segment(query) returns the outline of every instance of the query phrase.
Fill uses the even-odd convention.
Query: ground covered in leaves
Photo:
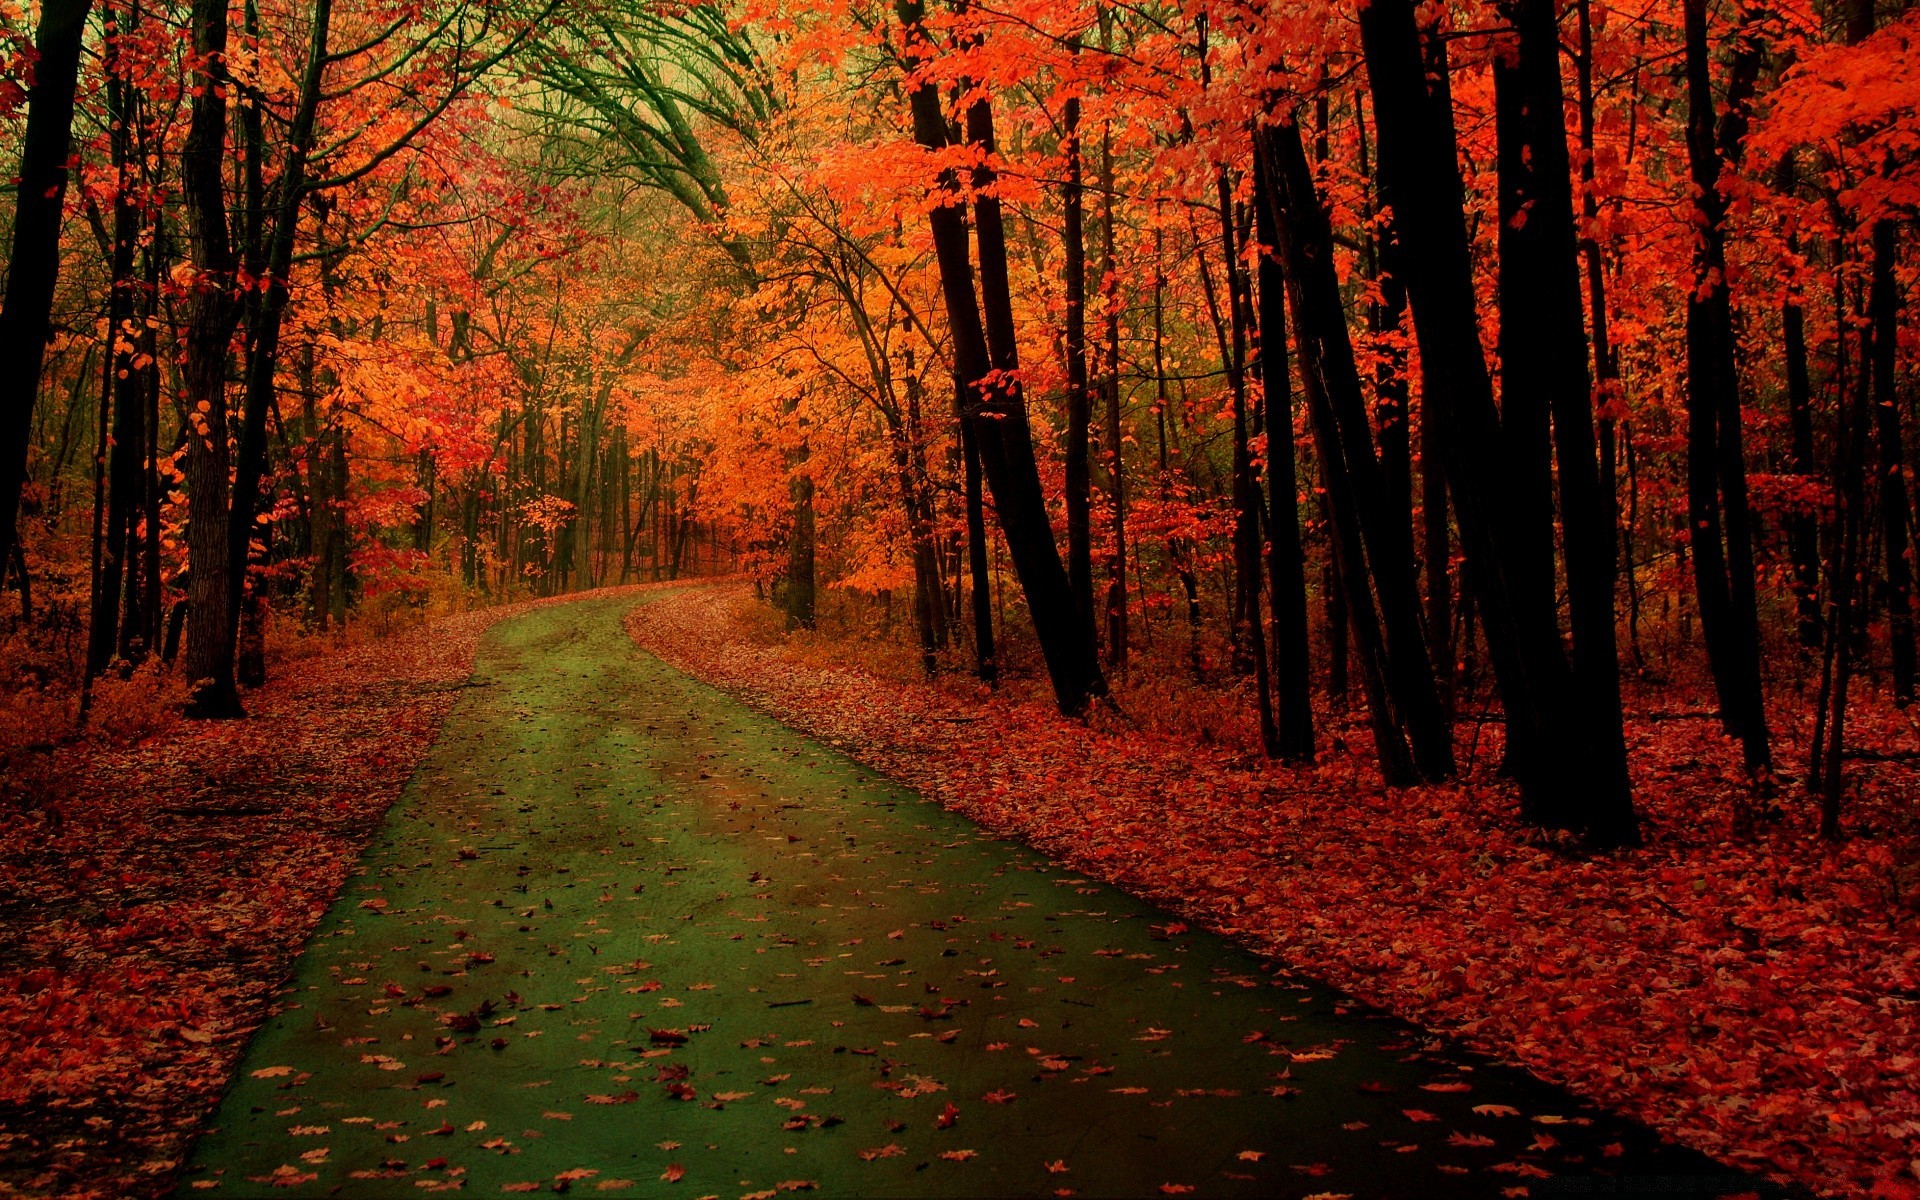
[[[1240,751],[1140,729],[1112,715],[1089,726],[1063,719],[1041,702],[993,697],[967,683],[907,684],[774,645],[737,588],[680,592],[634,613],[628,627],[640,645],[986,825],[1019,836],[1059,860],[1299,966],[1363,998],[1635,1117],[1728,1163],[1795,1179],[1829,1194],[1920,1196],[1920,946],[1897,836],[1911,818],[1911,766],[1894,751],[1867,766],[1873,781],[1848,815],[1858,836],[1834,848],[1814,841],[1808,804],[1793,798],[1756,832],[1735,836],[1738,774],[1708,722],[1656,713],[1630,724],[1647,847],[1589,858],[1544,845],[1515,822],[1512,794],[1482,770],[1457,786],[1386,792],[1350,754],[1315,770],[1287,770],[1250,763]],[[1913,739],[1894,718],[1862,713],[1873,745]]]
[[[772,1200],[789,1193],[898,1197],[1178,1195],[1449,1200],[1528,1196],[1551,1180],[1618,1181],[1694,1197],[1786,1197],[1526,1074],[1488,1062],[995,834],[631,647],[621,625],[632,600],[617,598],[546,609],[497,626],[480,646],[473,681],[303,953],[187,1169],[185,1194],[379,1197],[459,1190],[485,1195],[570,1191]]]
[[[273,681],[247,695],[247,721],[171,724],[133,747],[109,750],[80,743],[56,752],[51,795],[30,811],[6,813],[9,831],[0,848],[0,1194],[133,1197],[166,1189],[195,1127],[217,1098],[292,961],[428,746],[468,677],[479,636],[492,623],[541,601],[465,613],[403,634],[281,664]]]

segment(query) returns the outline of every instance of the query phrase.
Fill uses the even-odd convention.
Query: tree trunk
[[[60,230],[67,183],[71,127],[80,54],[91,0],[44,0],[36,38],[33,83],[26,97],[26,125],[20,151],[17,199],[4,296],[0,301],[0,568],[14,560],[19,506],[25,482],[28,445],[47,343],[59,263]]]
[[[1256,144],[1254,205],[1257,235],[1262,247],[1258,265],[1259,335],[1255,366],[1262,384],[1266,407],[1268,568],[1271,579],[1270,604],[1275,650],[1278,751],[1282,760],[1311,763],[1315,752],[1312,708],[1305,561],[1299,522],[1291,370],[1287,352],[1287,314],[1284,277],[1273,219],[1273,187],[1267,162]]]
[[[1385,686],[1385,696],[1368,695],[1371,710],[1385,714],[1411,751],[1411,761],[1421,777],[1434,781],[1454,774],[1451,729],[1445,719],[1423,633],[1407,519],[1389,510],[1386,477],[1378,461],[1340,297],[1329,218],[1317,193],[1297,124],[1287,117],[1269,129],[1263,141],[1273,184],[1275,232],[1283,259],[1295,331],[1335,537],[1336,563],[1362,655],[1363,684]],[[1366,661],[1381,633],[1383,658],[1379,665]],[[1379,632],[1369,628],[1377,597]]]
[[[124,77],[119,51],[120,37],[133,34],[130,11],[104,41],[103,49],[111,163],[115,177],[109,268],[108,322],[102,406],[112,412],[112,435],[107,468],[109,491],[100,547],[101,560],[92,597],[88,665],[90,675],[105,670],[110,660],[131,650],[121,624],[122,593],[138,596],[139,574],[127,568],[138,561],[140,544],[136,522],[144,496],[145,416],[144,375],[133,365],[145,331],[135,323],[135,251],[143,216],[132,201],[131,154],[135,93]]]
[[[1109,519],[1113,545],[1105,599],[1108,661],[1112,670],[1126,671],[1129,651],[1127,576],[1126,570],[1127,545],[1120,373],[1120,308],[1117,295],[1118,281],[1115,248],[1114,181],[1111,124],[1103,124],[1100,181],[1103,199],[1101,289],[1105,343],[1105,360],[1102,378],[1105,405],[1104,454],[1108,476]]]
[[[1812,405],[1812,395],[1803,306],[1798,290],[1790,290],[1782,304],[1781,319],[1790,427],[1788,470],[1810,484],[1816,473]],[[1797,637],[1803,648],[1818,648],[1821,642],[1821,616],[1819,590],[1819,541],[1818,518],[1811,504],[1799,504],[1789,521],[1789,552],[1793,571],[1797,616]],[[1791,191],[1791,157],[1784,164],[1779,191]],[[1789,253],[1798,252],[1797,238],[1789,237]]]
[[[1083,170],[1080,134],[1080,101],[1076,95],[1065,100],[1063,151],[1066,178],[1062,188],[1065,310],[1064,339],[1066,377],[1065,486],[1067,541],[1066,569],[1075,602],[1087,616],[1086,627],[1090,635],[1094,627],[1091,555],[1091,486],[1089,446],[1091,414],[1085,329],[1086,280],[1083,205]]]
[[[1493,661],[1510,737],[1528,749],[1513,762],[1524,817],[1538,824],[1581,830],[1596,843],[1631,841],[1636,836],[1630,814],[1619,814],[1617,793],[1591,765],[1592,753],[1571,698],[1572,674],[1559,641],[1556,614],[1508,574],[1507,551],[1524,535],[1510,523],[1513,505],[1490,377],[1483,357],[1444,43],[1433,38],[1423,46],[1413,0],[1374,0],[1359,14],[1364,56],[1376,120],[1381,198],[1393,213],[1421,362],[1425,418],[1434,421],[1467,560],[1467,576]]]
[[[264,285],[252,322],[243,405],[235,458],[230,513],[226,525],[227,541],[226,592],[218,636],[230,644],[237,641],[247,590],[247,579],[260,487],[267,460],[266,419],[273,402],[281,330],[290,299],[290,281],[300,208],[306,196],[306,165],[313,146],[327,55],[332,0],[313,0],[309,50],[280,173],[273,190],[273,223],[267,246]],[[206,628],[196,616],[196,630]],[[230,663],[232,649],[223,652]]]
[[[1759,667],[1758,624],[1730,292],[1725,277],[1724,223],[1727,203],[1719,188],[1723,146],[1737,146],[1744,121],[1740,116],[1759,66],[1759,47],[1743,41],[1733,67],[1726,127],[1719,126],[1711,80],[1705,0],[1683,0],[1688,106],[1687,140],[1695,209],[1694,287],[1689,290],[1687,309],[1687,370],[1689,545],[1693,561],[1702,629],[1726,730],[1741,739],[1746,768],[1759,779],[1771,768],[1771,756]]]
[[[1597,460],[1580,277],[1579,243],[1574,221],[1554,0],[1514,0],[1506,9],[1518,32],[1518,56],[1495,60],[1496,108],[1502,111],[1500,271],[1503,423],[1539,405],[1550,414],[1557,472],[1573,645],[1573,677],[1580,722],[1592,751],[1591,764],[1614,794],[1605,811],[1630,828],[1632,804],[1622,724],[1613,597],[1615,580],[1612,523]],[[1547,587],[1552,587],[1551,501],[1549,497],[1546,554]],[[1530,502],[1534,498],[1531,470],[1518,473]],[[1528,542],[1539,535],[1528,518]]]
[[[1536,112],[1537,89],[1525,86],[1533,64],[1526,61],[1531,42],[1519,29],[1491,53],[1497,150],[1499,424],[1508,478],[1510,544],[1506,551],[1506,571],[1528,610],[1557,610],[1551,421],[1553,357],[1565,347],[1538,343],[1561,314],[1536,311],[1541,298],[1540,276],[1560,266],[1532,261],[1546,250],[1534,208],[1546,202],[1542,193],[1548,172],[1530,160],[1541,149],[1543,118],[1560,116]],[[1501,4],[1501,14],[1517,28],[1531,14],[1522,0]],[[1508,728],[1514,742],[1527,731],[1524,725]],[[1509,744],[1509,756],[1527,752],[1521,745]],[[1583,335],[1579,352],[1584,366],[1586,351]]]
[[[987,537],[984,513],[983,483],[979,452],[971,426],[962,417],[958,422],[964,462],[964,497],[970,601],[974,638],[975,674],[991,687],[998,686]],[[957,418],[963,410],[964,387],[956,378],[955,389]]]
[[[816,522],[814,504],[815,485],[811,472],[811,448],[805,433],[793,452],[789,468],[789,493],[792,506],[786,572],[782,597],[788,628],[813,629],[816,622]],[[798,416],[798,399],[789,411]]]
[[[1856,593],[1862,572],[1866,519],[1865,465],[1871,416],[1871,324],[1860,335],[1860,360],[1849,380],[1845,334],[1835,340],[1840,417],[1834,466],[1836,508],[1832,530],[1833,560],[1830,564],[1823,665],[1814,732],[1809,752],[1808,788],[1821,796],[1820,834],[1831,842],[1842,837],[1841,807],[1844,785],[1844,749],[1857,613],[1865,607]],[[1840,285],[1836,285],[1836,317],[1846,315]]]
[[[991,190],[992,121],[989,103],[981,98],[967,112],[968,141],[981,160],[973,179],[977,198],[975,213],[980,255],[980,299],[976,302],[965,222],[951,171],[943,173],[937,185],[946,201],[929,212],[956,367],[964,388],[963,419],[972,429],[985,481],[1023,589],[1060,710],[1071,715],[1081,712],[1092,697],[1105,694],[1105,681],[1093,651],[1089,617],[1076,603],[1051,532],[1019,376],[1000,203]],[[937,86],[924,80],[909,94],[916,140],[929,150],[940,150],[949,140]],[[922,24],[923,7],[918,0],[897,0],[911,55],[923,57],[933,53]]]
[[[229,343],[242,311],[235,295],[235,259],[229,236],[224,171],[228,95],[232,86],[225,63],[229,27],[227,0],[194,0],[191,17],[194,85],[189,132],[180,157],[181,184],[186,203],[192,277],[181,384],[189,429],[185,469],[188,500],[188,623],[185,668],[192,690],[189,715],[214,718],[243,716],[234,679],[235,636],[226,616],[232,588],[228,493],[231,464],[226,389]]]
[[[1896,278],[1896,227],[1892,219],[1878,219],[1871,231],[1872,258],[1869,285],[1868,315],[1871,328],[1871,358],[1866,368],[1870,373],[1879,455],[1881,535],[1885,569],[1893,691],[1895,706],[1904,707],[1913,701],[1915,686],[1915,636],[1913,606],[1913,550],[1901,411],[1895,391],[1899,300]]]

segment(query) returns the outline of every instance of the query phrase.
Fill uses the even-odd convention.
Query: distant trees
[[[1631,20],[1587,2],[1372,0],[1344,23],[1302,10],[1224,2],[1168,13],[1062,3],[1021,10],[906,0],[890,8],[598,5],[119,0],[38,7],[40,52],[0,82],[0,116],[23,135],[0,356],[0,503],[8,579],[45,582],[35,628],[73,630],[88,679],[183,646],[197,713],[234,715],[276,615],[330,631],[366,608],[461,594],[533,594],[737,566],[784,609],[786,624],[902,641],[924,674],[962,666],[994,686],[1042,670],[1062,711],[1087,713],[1115,679],[1154,710],[1290,763],[1342,753],[1361,724],[1388,785],[1448,780],[1495,744],[1527,820],[1606,846],[1637,837],[1621,661],[1638,687],[1702,684],[1768,812],[1786,781],[1820,792],[1835,836],[1862,687],[1908,704],[1915,689],[1910,345],[1901,340],[1912,257],[1911,14],[1870,3],[1764,11],[1667,0]],[[1812,699],[1811,738],[1784,711],[1783,672]]]

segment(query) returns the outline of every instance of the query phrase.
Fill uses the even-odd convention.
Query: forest
[[[1920,266],[1920,13],[1898,0],[504,0],[0,0],[0,247],[0,797],[17,829],[6,872],[54,889],[65,838],[126,756],[151,751],[251,795],[221,749],[336,728],[281,696],[368,654],[473,654],[474,622],[642,584],[673,638],[627,623],[642,649],[963,810],[1123,888],[1170,905],[1278,879],[1264,868],[1181,883],[1180,865],[1236,852],[1175,847],[1210,821],[1278,822],[1328,881],[1360,877],[1343,839],[1405,836],[1409,863],[1482,889],[1493,845],[1547,864],[1512,888],[1544,927],[1582,906],[1582,872],[1677,872],[1682,959],[1739,945],[1738,989],[1793,953],[1798,974],[1739,1021],[1672,1036],[1620,1018],[1618,1050],[1671,1037],[1808,1047],[1802,1006],[1823,962],[1851,991],[1830,1029],[1825,1100],[1787,1101],[1806,1062],[1712,1085],[1744,1131],[1662,1125],[1643,1086],[1548,1046],[1549,1078],[1731,1164],[1827,1194],[1919,1195],[1920,809],[1915,572],[1920,343],[1910,304]],[[1425,1026],[1475,1027],[1459,989],[1508,1004],[1515,984],[1420,983],[1411,1001],[1333,968],[1330,980]],[[50,958],[0,952],[0,1011],[44,1021]],[[54,1194],[51,1135],[1,1155],[14,1184]],[[411,766],[349,835],[302,931],[317,920]],[[1449,941],[1443,926],[1401,938],[1385,916],[1369,929],[1409,962]],[[0,1079],[0,1126],[44,1101],[46,1081]],[[1526,1036],[1499,1031],[1474,1048],[1540,1069]],[[1047,782],[1099,760],[1122,782]],[[436,735],[419,729],[392,761],[419,762]],[[1032,805],[1003,789],[1031,765]]]

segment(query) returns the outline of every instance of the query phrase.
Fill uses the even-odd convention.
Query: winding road
[[[830,1196],[1205,1195],[1402,1197],[1777,1193],[1515,1070],[1492,1064],[987,832],[633,648],[621,625],[629,596],[545,607],[497,626],[482,644],[473,680],[362,863],[299,960],[279,1014],[258,1032],[180,1187],[181,1195],[412,1196],[435,1190],[767,1198],[811,1190]]]

